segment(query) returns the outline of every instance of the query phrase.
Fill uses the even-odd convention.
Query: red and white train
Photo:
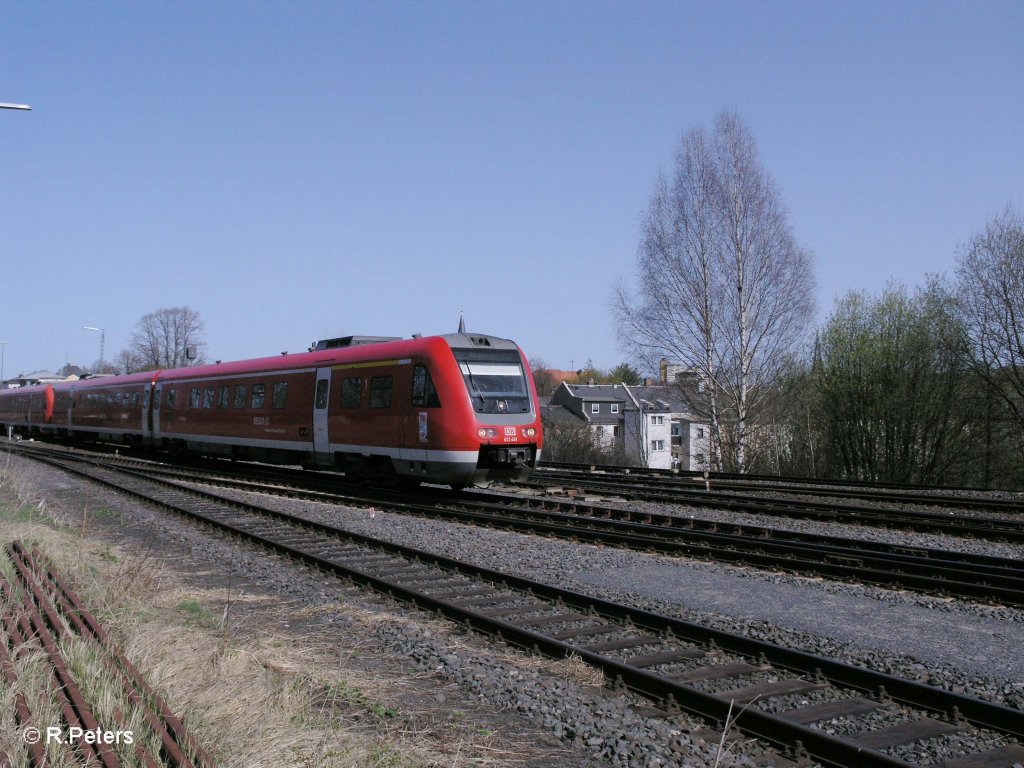
[[[526,479],[541,456],[542,430],[536,391],[526,358],[514,342],[484,334],[460,333],[408,339],[353,337],[319,342],[311,351],[245,361],[116,376],[105,376],[0,391],[0,428],[20,434],[121,442],[171,451],[341,470],[353,477],[380,480],[394,477],[462,486]]]

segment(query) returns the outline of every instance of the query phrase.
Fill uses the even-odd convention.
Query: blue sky
[[[162,307],[190,305],[205,319],[209,358],[229,360],[303,349],[314,339],[351,333],[401,335],[454,331],[462,307],[469,328],[512,338],[553,367],[613,366],[627,356],[617,347],[609,300],[616,282],[633,274],[641,211],[683,132],[734,108],[756,136],[763,164],[776,179],[798,241],[815,254],[820,319],[849,288],[879,292],[890,279],[917,285],[927,272],[951,271],[957,247],[1008,205],[1024,205],[1024,2],[824,2],[725,2],[280,2],[7,2],[0,5],[0,101],[29,103],[33,112],[0,111],[0,339],[5,340],[5,375],[97,359],[98,335],[81,326],[104,327],[108,358],[124,346],[141,315]]]

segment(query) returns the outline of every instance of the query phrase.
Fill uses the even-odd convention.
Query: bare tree
[[[713,155],[704,128],[694,128],[683,137],[675,156],[675,172],[671,179],[661,173],[644,217],[638,255],[639,297],[636,301],[621,284],[615,301],[623,349],[629,350],[649,369],[655,369],[661,357],[668,357],[697,372],[700,384],[696,392],[703,397],[689,405],[711,422],[711,465],[718,470],[722,465],[718,399],[721,387],[717,377],[716,351],[721,345],[714,310],[721,304],[716,232],[717,184]]]
[[[130,341],[130,352],[139,370],[166,368],[187,367],[202,364],[204,360],[203,351],[206,345],[203,335],[204,327],[198,312],[187,306],[160,309],[141,318]]]
[[[810,256],[794,242],[774,181],[761,167],[753,137],[735,114],[728,111],[719,116],[711,138],[699,127],[685,135],[676,154],[673,178],[660,177],[643,220],[638,259],[640,285],[637,299],[621,286],[615,301],[623,345],[648,364],[665,355],[697,372],[701,402],[691,404],[711,425],[711,467],[723,467],[723,443],[729,444],[731,461],[739,472],[746,471],[750,422],[764,404],[785,361],[802,341],[813,311],[813,280]],[[723,417],[730,421],[729,438],[723,439]]]
[[[554,377],[546,361],[541,358],[536,357],[528,361],[533,376],[536,389],[539,396],[546,396],[552,394],[557,385]]]
[[[985,383],[991,395],[998,400],[1013,420],[1024,427],[1024,218],[1008,208],[988,224],[984,232],[974,237],[960,252],[958,262],[958,293],[976,372]]]
[[[147,366],[140,362],[135,352],[130,348],[126,348],[117,353],[114,358],[113,363],[118,371],[126,374],[146,370]]]

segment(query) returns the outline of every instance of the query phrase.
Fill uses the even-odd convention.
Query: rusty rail
[[[84,733],[106,734],[130,732],[129,719],[119,710],[114,711],[111,722],[100,724],[60,648],[71,639],[91,644],[98,649],[104,672],[113,680],[160,745],[152,754],[146,747],[144,733],[133,734],[130,742],[124,741],[123,750],[132,752],[136,762],[149,768],[213,768],[216,764],[122,651],[38,549],[31,552],[19,542],[13,542],[4,549],[15,571],[12,582],[0,574],[0,594],[6,607],[2,617],[3,636],[0,640],[0,671],[9,687],[18,683],[14,660],[42,648],[50,679],[50,691],[60,711],[62,738],[58,743],[69,750],[75,764],[119,768],[123,765],[117,751],[101,738],[89,742]],[[50,740],[47,730],[58,723],[42,723],[32,714],[24,695],[18,692],[15,699],[15,718],[25,737],[30,766],[47,765],[46,745]],[[71,728],[81,729],[81,738],[70,740]]]

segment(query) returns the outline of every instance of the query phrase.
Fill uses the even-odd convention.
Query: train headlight
[[[523,437],[534,437],[536,434],[536,429],[532,427],[528,427],[523,429]]]
[[[478,431],[478,436],[483,439],[486,438],[492,438],[497,437],[497,429],[493,428],[479,428]]]

